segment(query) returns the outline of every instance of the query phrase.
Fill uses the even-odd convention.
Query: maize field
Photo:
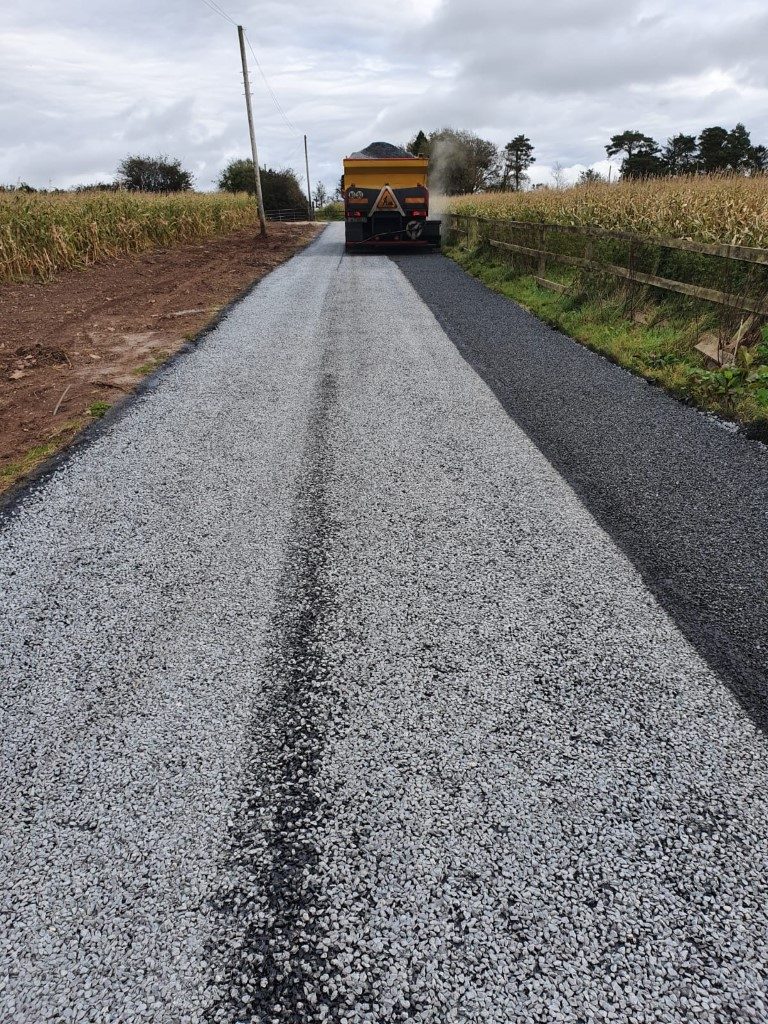
[[[67,269],[81,269],[103,259],[191,241],[248,227],[256,223],[256,207],[253,199],[244,194],[213,193],[209,194],[184,193],[164,194],[121,192],[45,194],[0,192],[0,283],[51,279],[57,272]]]
[[[709,175],[624,181],[612,185],[599,183],[560,189],[548,188],[517,192],[475,194],[452,197],[446,202],[449,212],[485,218],[557,223],[575,226],[587,225],[652,237],[671,237],[697,241],[768,248],[768,176]]]

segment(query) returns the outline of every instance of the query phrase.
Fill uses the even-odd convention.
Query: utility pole
[[[258,212],[260,227],[260,234],[267,235],[266,220],[263,202],[260,173],[254,130],[249,77],[245,49],[243,26],[237,25],[242,65],[246,104],[255,181]]]
[[[313,221],[313,212],[311,194],[308,159],[307,136],[305,133],[304,135],[305,162],[306,170],[307,190],[308,208],[308,218]]]

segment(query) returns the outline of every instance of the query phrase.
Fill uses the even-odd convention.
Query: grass
[[[52,441],[33,447],[19,459],[0,468],[0,480],[4,486],[27,474],[38,465],[57,451],[61,446],[61,441]]]
[[[30,194],[15,192],[0,192],[0,283],[50,279],[60,270],[85,268],[98,260],[186,242],[251,226],[256,223],[256,209],[253,200],[245,194],[214,193],[210,194],[182,193],[164,195],[128,192],[71,194]]]
[[[539,287],[532,275],[515,268],[482,245],[471,250],[459,245],[447,248],[444,252],[492,289],[522,304],[537,316],[629,370],[639,374],[704,409],[749,425],[752,433],[768,441],[768,329],[764,328],[761,343],[744,350],[733,380],[727,370],[709,369],[705,358],[693,347],[702,330],[711,328],[713,314],[692,309],[690,304],[674,296],[656,301],[645,292],[620,290],[613,284],[591,283],[570,270],[547,268],[548,277],[568,285],[568,292],[559,295]],[[638,295],[643,297],[644,324],[636,322],[632,315],[637,310]]]
[[[84,422],[78,418],[69,421],[60,425],[55,434],[46,441],[31,448],[17,459],[0,467],[0,491],[5,490],[26,476],[42,463],[64,447],[82,426]]]
[[[101,418],[112,408],[112,404],[102,401],[95,401],[88,408],[88,414],[94,418]]]
[[[166,362],[171,355],[171,351],[158,350],[144,363],[133,369],[132,373],[137,376],[147,376]],[[194,333],[184,334],[184,338],[190,340],[195,337]]]
[[[671,238],[768,248],[768,176],[721,175],[680,177],[517,192],[451,197],[444,202],[448,211],[494,221],[493,225],[471,220],[469,237],[446,251],[481,280],[595,350],[703,408],[750,425],[750,431],[768,441],[768,336],[764,327],[762,345],[754,327],[733,368],[716,367],[694,348],[702,332],[715,332],[724,339],[733,337],[744,315],[738,307],[746,300],[765,302],[768,292],[768,267],[664,248],[653,239]],[[656,289],[630,287],[613,276],[589,270],[576,271],[552,259],[547,261],[546,276],[569,286],[563,295],[544,290],[533,280],[531,258],[517,254],[510,260],[488,244],[489,236],[537,249],[541,235],[534,225],[544,223],[596,227],[641,236],[646,241],[630,243],[603,236],[589,241],[592,260],[626,266],[631,257],[635,270],[731,293],[738,301],[722,306]],[[580,234],[549,232],[546,248],[563,255],[584,256],[586,241]],[[643,324],[634,319],[639,305],[645,314]]]
[[[132,373],[137,376],[147,376],[159,365],[161,361],[149,361],[135,368]]]

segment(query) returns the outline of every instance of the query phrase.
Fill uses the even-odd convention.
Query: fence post
[[[591,236],[588,231],[585,235],[584,258],[592,261],[593,255],[593,245],[594,245],[592,236]]]
[[[539,229],[539,247],[541,251],[538,260],[538,276],[545,279],[546,273],[546,256],[545,252],[546,246],[546,226],[542,224]]]
[[[635,302],[637,295],[637,290],[635,286],[635,240],[633,236],[629,241],[628,264],[628,301],[630,313],[634,314],[635,306]]]

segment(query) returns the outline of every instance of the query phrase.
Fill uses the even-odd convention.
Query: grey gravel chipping
[[[572,487],[592,515],[636,566],[654,596],[763,729],[768,729],[768,461],[765,444],[734,433],[732,425],[682,404],[668,393],[579,345],[467,274],[449,259],[395,259],[467,362],[480,375],[509,414]]]
[[[414,155],[402,147],[386,142],[380,141],[371,143],[361,151],[353,152],[348,159],[414,159]]]
[[[456,349],[394,261],[378,256],[344,257],[340,227],[333,224],[313,245],[265,279],[197,348],[163,372],[159,384],[6,515],[0,539],[2,583],[2,967],[0,1020],[10,1022],[337,1024],[764,1022],[768,1017],[768,794],[765,737],[659,604],[634,567]]]

